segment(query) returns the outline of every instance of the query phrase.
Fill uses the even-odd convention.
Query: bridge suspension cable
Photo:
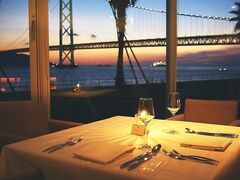
[[[29,28],[26,28],[17,38],[9,43],[4,49],[9,50],[7,49],[12,49],[16,48],[25,44],[25,45],[28,44],[29,40],[28,41],[29,35],[28,36]],[[56,8],[59,2],[58,0],[56,4],[55,2],[55,6],[54,4],[49,12],[50,15]],[[50,2],[52,0],[49,0],[49,4]]]
[[[199,36],[216,35],[229,34],[233,34],[234,22],[230,21],[231,18],[228,17],[212,16],[197,14],[181,13],[177,13],[178,17],[178,37]],[[159,38],[166,37],[166,32],[164,27],[166,26],[166,11],[157,9],[137,6],[128,5],[131,7],[131,11],[129,11],[130,16],[127,18],[132,18],[134,22],[134,28],[129,26],[129,19],[127,26],[131,27],[127,29],[127,33],[132,32],[133,36],[127,36],[131,39],[139,39]],[[142,23],[137,24],[139,21],[140,18]],[[153,23],[150,21],[154,19],[155,20]],[[154,28],[154,32],[150,32],[153,30]],[[137,32],[142,31],[139,33]]]
[[[177,12],[177,15],[192,17],[199,18],[203,18],[217,20],[221,20],[230,21],[231,19],[232,18],[226,17],[215,16],[211,16],[205,15],[195,14],[181,13]],[[161,10],[150,8],[138,6],[129,5],[130,7],[139,9],[149,11],[156,12],[165,13],[166,15],[166,11],[165,10]]]

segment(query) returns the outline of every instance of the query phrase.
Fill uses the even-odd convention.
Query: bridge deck
[[[227,34],[223,35],[219,35],[203,36],[183,37],[179,37],[177,41],[177,45],[180,46],[188,46],[209,45],[239,45],[240,43],[240,35],[236,34]],[[162,46],[166,46],[166,38],[157,38],[155,39],[145,39],[133,40],[129,40],[131,47],[151,47]],[[107,42],[99,42],[89,43],[75,44],[74,47],[75,50],[80,49],[93,49],[114,48],[118,48],[118,42],[116,41],[111,41]],[[0,51],[1,53],[10,52],[17,52],[15,53],[24,52],[29,52],[29,48],[19,48],[21,49],[16,49],[4,51]],[[48,48],[52,51],[57,50],[59,50],[59,45],[55,45]],[[66,49],[70,49],[71,45],[65,45],[64,48]],[[127,46],[128,46],[126,42],[125,44]]]

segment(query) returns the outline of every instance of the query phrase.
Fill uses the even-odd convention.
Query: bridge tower
[[[59,12],[59,66],[61,67],[65,66],[64,63],[65,61],[69,61],[71,63],[66,66],[70,66],[74,67],[76,66],[74,62],[74,50],[73,31],[73,26],[72,7],[72,0],[58,0],[60,1],[59,4],[60,5]]]

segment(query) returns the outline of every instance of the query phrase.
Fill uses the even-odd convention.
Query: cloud
[[[178,56],[178,63],[181,64],[207,64],[212,65],[217,64],[215,65],[224,64],[232,65],[230,64],[239,65],[240,67],[240,51],[239,47],[230,47],[232,48],[227,48],[219,50],[205,51],[203,51],[195,53],[191,53],[183,54]]]

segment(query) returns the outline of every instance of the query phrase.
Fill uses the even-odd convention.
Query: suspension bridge
[[[207,45],[233,45],[240,44],[240,40],[239,35],[235,34],[226,34],[222,35],[218,35],[202,36],[182,37],[179,37],[177,42],[178,46],[186,46]],[[149,47],[166,46],[166,38],[158,38],[154,39],[148,39],[130,40],[128,41],[131,47]],[[118,42],[116,41],[112,41],[108,42],[96,42],[90,43],[74,44],[73,47],[74,50],[83,49],[95,49],[114,48],[118,48]],[[18,53],[29,52],[29,48],[20,48],[18,49],[11,49],[13,50],[1,51],[4,52],[11,52]],[[59,45],[55,45],[53,46],[49,46],[49,50],[51,51],[55,51],[59,50],[60,46]],[[66,49],[70,50],[72,46],[70,45],[63,45],[64,49]],[[128,46],[127,42],[124,46]]]
[[[64,66],[64,62],[70,63],[70,65],[75,65],[74,58],[74,54],[76,50],[92,49],[119,48],[119,42],[117,41],[116,24],[113,14],[111,11],[107,0],[86,0],[81,3],[78,8],[82,8],[79,13],[83,12],[86,14],[75,15],[74,17],[73,13],[76,8],[73,0],[49,0],[50,41],[49,50],[52,51],[59,51],[59,64]],[[235,24],[229,17],[213,16],[198,14],[184,13],[178,11],[177,15],[178,19],[178,31],[177,46],[193,46],[216,45],[240,45],[240,40],[239,35],[235,34],[233,31]],[[125,34],[128,40],[124,42],[125,50],[137,85],[139,83],[133,68],[127,49],[130,48],[133,54],[132,48],[143,47],[157,47],[166,46],[166,11],[164,10],[156,9],[145,7],[129,5],[127,9],[126,29]],[[28,36],[29,28],[26,28],[23,32],[10,43],[7,45],[5,49],[0,50],[0,54],[9,53],[25,53],[29,52],[28,43],[29,45],[29,38]],[[134,54],[133,55],[146,83],[148,82]],[[58,27],[53,30],[50,28],[59,21],[59,29]],[[7,81],[12,90],[14,89],[9,79]],[[96,5],[92,6],[92,2],[98,3]],[[92,11],[84,11],[86,9],[92,9]]]
[[[233,27],[235,22],[231,22],[231,18],[225,17],[183,13],[177,12],[178,20],[178,37],[177,42],[178,46],[214,45],[235,45],[240,44],[240,40],[239,35],[233,33]],[[59,31],[59,41],[58,45],[49,45],[49,51],[59,51],[59,63],[63,64],[64,60],[68,59],[72,65],[74,63],[74,51],[82,49],[93,49],[114,48],[118,48],[118,40],[112,40],[116,38],[109,39],[104,39],[98,33],[92,33],[90,39],[86,39],[81,40],[81,43],[74,43],[79,35],[76,31],[73,30],[73,26],[75,19],[73,21],[73,9],[72,0],[58,0],[50,9],[50,16],[59,6],[59,22],[60,26]],[[125,47],[131,46],[132,47],[149,47],[166,46],[166,34],[165,30],[166,22],[165,23],[166,15],[166,11],[162,10],[136,6],[129,6],[128,11],[128,16],[126,30],[126,35],[129,40],[125,43]],[[0,51],[0,53],[4,53],[8,52],[19,53],[29,52],[29,47],[21,48],[13,48],[17,46],[22,46],[24,42],[28,41],[28,37],[22,37],[28,33],[28,29],[27,29],[18,37],[4,50]],[[106,31],[106,29],[97,23],[92,21],[92,24],[98,24],[101,31]],[[100,3],[103,10],[103,6],[102,4],[107,2],[99,0],[98,3]],[[113,26],[112,28],[114,33],[114,19],[111,19]],[[100,23],[104,24],[104,16]],[[98,9],[95,13],[101,12]],[[140,18],[142,22],[138,22]],[[155,23],[157,19],[159,23]],[[158,33],[150,33],[154,31]],[[95,20],[99,22],[99,19]],[[100,34],[105,34],[101,32]]]

